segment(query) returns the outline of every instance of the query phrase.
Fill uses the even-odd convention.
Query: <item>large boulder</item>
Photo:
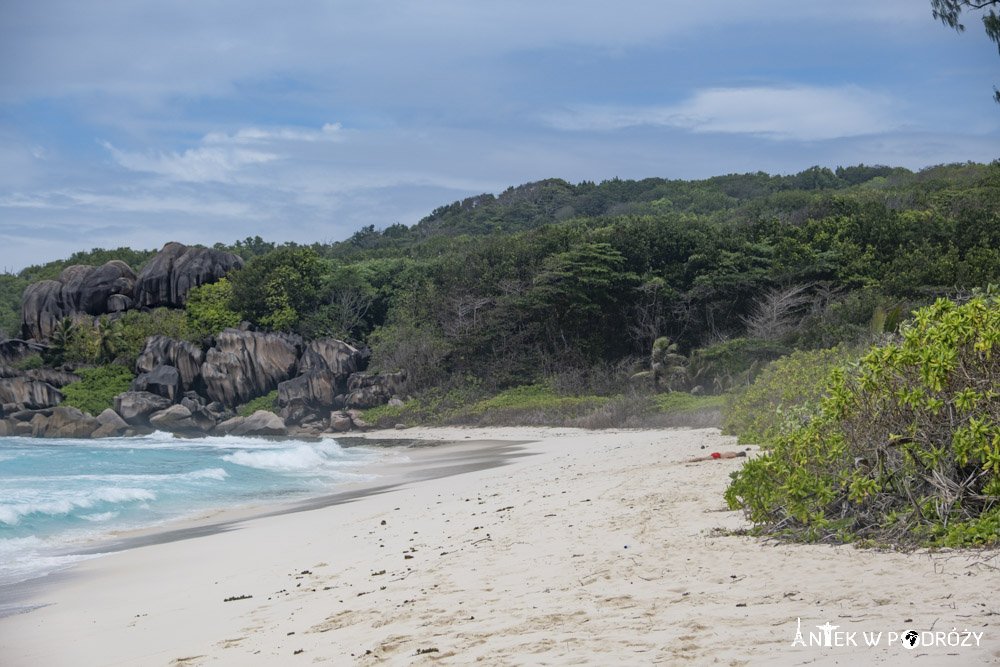
[[[128,424],[113,410],[109,408],[104,410],[101,414],[97,416],[98,427],[90,436],[94,438],[113,437],[122,435],[128,430]]]
[[[182,393],[182,385],[180,373],[175,367],[163,364],[158,366],[151,371],[142,373],[131,382],[130,390],[134,392],[149,392],[168,399],[172,403],[178,402]]]
[[[55,329],[58,322],[75,314],[63,291],[63,284],[56,280],[42,280],[28,286],[23,293],[22,300],[21,333],[23,337],[40,341],[47,340]]]
[[[360,351],[345,342],[333,339],[322,339],[308,343],[299,362],[299,376],[278,384],[278,404],[281,409],[281,416],[287,423],[301,424],[307,421],[325,421],[331,410],[343,407],[342,397],[346,392],[348,378],[360,368],[363,360]]]
[[[136,283],[134,300],[137,307],[153,307],[162,306],[180,308],[186,304],[189,292],[192,288],[203,284],[216,282],[231,270],[242,268],[244,261],[238,256],[221,250],[190,247],[174,242],[166,244],[156,256],[142,269]]]
[[[64,399],[64,395],[55,387],[48,383],[25,377],[10,378],[0,379],[0,404],[16,404],[25,409],[32,410],[51,407],[59,404]]]
[[[149,416],[155,412],[168,408],[173,403],[168,399],[150,392],[136,391],[127,391],[116,396],[114,400],[114,409],[129,425],[143,425],[147,423]]]
[[[178,404],[152,414],[149,418],[150,425],[160,430],[172,432],[192,432],[205,430],[194,418],[191,411],[187,407]]]
[[[32,433],[33,437],[58,438],[89,438],[99,425],[96,418],[74,407],[64,406],[55,407],[49,417],[41,413],[35,415],[30,422],[32,426]]]
[[[332,408],[336,407],[336,397],[340,395],[337,389],[345,381],[328,370],[308,372],[278,385],[278,404],[281,409],[281,415],[288,423],[300,423],[307,418],[319,414],[328,414]]]
[[[308,344],[302,355],[299,365],[299,374],[316,371],[329,371],[339,378],[343,378],[345,385],[336,393],[342,393],[346,385],[346,379],[354,373],[362,370],[362,354],[354,347],[342,341],[330,338],[312,341]]]
[[[238,405],[274,390],[282,382],[292,377],[295,373],[302,346],[302,339],[298,336],[280,333],[265,333],[227,329],[216,337],[216,345],[207,352],[200,371],[205,394],[209,399],[230,407]]]
[[[160,366],[166,365],[176,368],[180,376],[183,391],[197,389],[200,385],[201,366],[204,360],[204,355],[201,348],[187,341],[177,340],[158,334],[147,338],[136,360],[136,370],[140,373],[148,373]]]
[[[229,432],[230,434],[240,436],[250,435],[255,436],[283,436],[288,434],[287,428],[283,420],[277,414],[262,410],[258,410],[237,424],[234,429]]]
[[[393,395],[402,394],[407,377],[406,370],[393,373],[381,373],[369,374],[355,373],[348,379],[346,403],[347,407],[357,409],[368,409],[388,402]]]
[[[65,268],[55,280],[44,280],[29,285],[22,295],[22,336],[42,342],[50,337],[58,322],[67,317],[80,320],[113,312],[108,301],[114,305],[122,300],[116,297],[131,298],[136,280],[135,274],[127,264],[118,260],[113,260],[101,266],[76,265]]]

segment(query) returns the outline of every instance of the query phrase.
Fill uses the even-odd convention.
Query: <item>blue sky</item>
[[[1000,57],[973,13],[961,35],[933,21],[928,0],[718,0],[702,3],[667,0],[507,0],[501,4],[440,0],[260,1],[10,0],[0,3],[0,269],[14,270],[95,247],[158,248],[170,240],[208,245],[258,235],[272,241],[341,241],[365,225],[413,224],[438,206],[469,196],[552,176],[572,181],[654,177],[690,179],[745,172],[793,173],[814,165],[886,164],[914,169],[955,161],[988,162],[1000,157],[1000,107],[992,99],[992,85],[1000,85]]]

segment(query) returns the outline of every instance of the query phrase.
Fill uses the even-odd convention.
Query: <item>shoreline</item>
[[[79,564],[45,594],[53,604],[25,614],[0,619],[0,662],[6,665],[264,665],[315,662],[350,665],[470,664],[523,665],[702,663],[759,664],[910,663],[915,655],[933,656],[934,664],[984,664],[1000,659],[1000,611],[991,594],[1000,581],[995,552],[882,553],[845,546],[785,544],[732,534],[746,525],[741,515],[725,508],[721,495],[740,458],[684,463],[709,452],[743,450],[713,429],[584,431],[566,428],[429,429],[368,433],[365,438],[449,440],[462,462],[440,448],[418,448],[456,474],[421,478],[398,469],[405,483],[349,501],[246,519],[233,530],[137,547]],[[912,652],[901,645],[793,646],[798,619],[806,639],[821,623],[856,632],[976,630],[982,638],[975,648],[931,646]],[[509,454],[501,465],[479,466],[498,452]]]
[[[26,613],[49,604],[41,598],[74,574],[75,568],[88,557],[99,558],[136,548],[198,538],[239,529],[247,522],[262,518],[307,511],[360,500],[371,495],[387,493],[408,483],[504,465],[506,459],[516,455],[518,441],[439,441],[435,439],[378,438],[379,444],[370,444],[364,441],[373,439],[353,436],[349,447],[367,447],[381,454],[378,460],[361,464],[350,472],[371,477],[367,480],[343,483],[340,490],[302,498],[215,508],[155,525],[123,530],[114,530],[52,553],[59,557],[85,557],[80,561],[54,571],[11,584],[0,585],[0,618]],[[288,441],[297,437],[261,438]],[[31,602],[22,608],[17,601]],[[401,444],[384,445],[395,440]]]

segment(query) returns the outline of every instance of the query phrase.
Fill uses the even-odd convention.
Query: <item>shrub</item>
[[[1000,310],[995,302],[978,297],[961,306],[945,299],[918,311],[895,342],[871,349],[854,372],[833,371],[821,412],[810,423],[776,439],[773,448],[738,471],[725,495],[731,508],[742,508],[761,531],[776,532],[802,539],[867,540],[883,544],[936,544],[950,546],[996,544],[1000,536],[996,530],[1000,516],[1000,339]]]
[[[726,412],[723,429],[726,433],[738,436],[740,442],[768,446],[775,437],[788,433],[808,423],[819,410],[826,388],[829,375],[833,369],[841,366],[855,355],[845,345],[826,350],[798,351],[770,363],[747,389],[734,395]]]
[[[248,417],[258,410],[264,410],[277,414],[279,410],[277,403],[278,395],[278,391],[274,390],[269,393],[256,398],[242,405],[237,408],[237,414],[242,417]]]
[[[38,369],[44,367],[44,361],[41,355],[37,353],[25,357],[22,359],[14,363],[13,366],[16,370],[24,371]]]
[[[121,336],[118,349],[120,363],[133,367],[136,359],[147,338],[156,334],[161,334],[169,338],[188,341],[199,345],[204,334],[190,325],[186,312],[182,310],[160,308],[146,312],[135,310],[126,312],[119,320]]]
[[[214,335],[229,327],[237,327],[241,321],[240,315],[228,307],[232,292],[232,286],[226,278],[221,278],[217,282],[204,284],[191,289],[185,307],[189,323],[194,330],[208,334]]]
[[[120,393],[129,389],[131,382],[135,377],[129,369],[120,365],[108,365],[97,368],[77,370],[76,374],[82,377],[82,381],[66,385],[61,391],[66,395],[62,405],[74,407],[96,416],[108,408],[113,408],[114,397]]]

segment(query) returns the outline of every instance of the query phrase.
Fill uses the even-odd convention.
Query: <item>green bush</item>
[[[995,544],[1000,540],[1000,390],[1000,311],[995,300],[976,298],[961,306],[945,299],[916,312],[896,342],[871,349],[854,372],[833,371],[821,412],[806,425],[776,439],[772,449],[737,472],[725,495],[731,508],[741,508],[760,530],[810,540],[866,540],[880,544],[934,544],[952,546]]]
[[[120,363],[133,367],[140,350],[148,337],[158,334],[171,338],[199,344],[205,334],[191,325],[184,310],[157,308],[147,312],[135,310],[125,313],[118,321],[120,325],[120,338],[118,348]]]
[[[13,366],[16,370],[24,371],[38,369],[44,367],[44,361],[41,355],[37,353],[28,356],[14,363]]]
[[[120,393],[129,389],[131,382],[135,377],[129,369],[120,365],[107,365],[98,368],[77,370],[76,374],[82,377],[82,381],[73,383],[66,386],[61,390],[65,396],[62,405],[71,406],[96,416],[108,408],[113,408],[114,397]]]
[[[775,437],[788,433],[806,424],[819,410],[830,372],[855,356],[845,345],[830,349],[811,351],[798,351],[770,363],[747,389],[734,395],[726,411],[724,433],[737,435],[741,444],[755,444],[767,447]]]
[[[214,335],[229,327],[237,327],[241,321],[240,315],[228,307],[232,292],[232,286],[226,278],[221,278],[216,282],[194,287],[190,291],[185,308],[190,325],[196,331]]]
[[[277,389],[266,394],[256,398],[242,405],[237,408],[237,414],[242,417],[248,417],[258,410],[264,410],[277,414],[279,410],[277,403],[278,393]]]

